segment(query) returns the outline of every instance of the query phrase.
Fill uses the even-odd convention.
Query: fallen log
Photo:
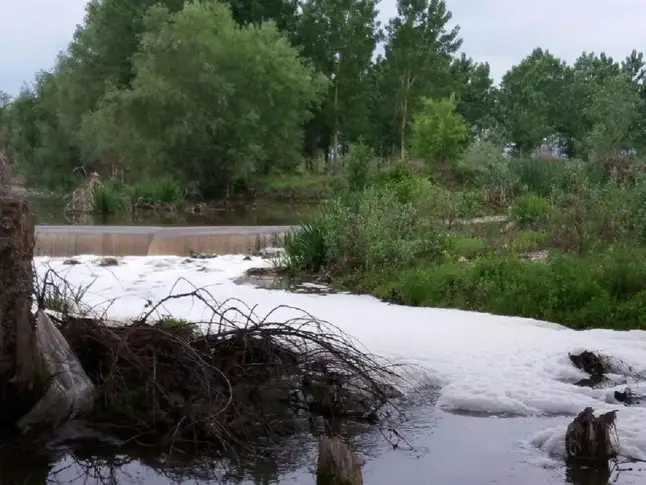
[[[320,436],[318,444],[317,481],[317,485],[363,485],[362,468],[363,464],[363,460],[353,452],[347,444],[337,437],[332,437]]]

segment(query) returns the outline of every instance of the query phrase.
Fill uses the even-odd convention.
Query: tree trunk
[[[33,280],[33,252],[35,244],[35,221],[26,201],[0,197],[0,379],[9,379],[19,388],[32,388],[39,371],[39,355],[36,343],[35,322],[31,315]]]
[[[363,485],[362,470],[362,460],[350,450],[349,446],[338,438],[334,437],[332,438],[321,436],[319,439],[319,453],[317,467],[317,485]]]

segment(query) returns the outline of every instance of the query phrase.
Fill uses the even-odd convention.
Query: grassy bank
[[[335,282],[352,290],[371,293],[385,300],[407,305],[455,308],[548,320],[579,329],[597,327],[621,329],[646,327],[646,180],[641,174],[626,180],[581,163],[536,159],[509,159],[488,167],[479,165],[475,171],[461,165],[469,181],[458,188],[447,188],[399,167],[372,177],[359,190],[347,191],[340,197],[326,204],[323,214],[286,241],[286,267],[294,273],[324,273]],[[457,218],[475,217],[481,213],[506,213],[508,221],[485,224],[458,223]]]

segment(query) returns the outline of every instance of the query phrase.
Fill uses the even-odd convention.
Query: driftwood
[[[616,411],[609,412],[596,417],[592,408],[588,407],[581,412],[567,428],[565,440],[567,454],[569,459],[605,462],[618,454],[618,442],[616,436]]]
[[[363,460],[351,451],[348,445],[336,437],[331,437],[320,436],[318,446],[317,485],[363,485],[362,468]]]

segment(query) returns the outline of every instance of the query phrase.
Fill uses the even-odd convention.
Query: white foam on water
[[[646,331],[619,332],[607,330],[574,331],[555,324],[517,317],[504,317],[457,310],[407,307],[385,304],[372,297],[346,294],[298,294],[233,283],[249,268],[271,266],[271,262],[258,258],[245,259],[243,255],[226,255],[212,259],[194,260],[178,257],[124,257],[115,267],[100,267],[94,263],[96,256],[75,257],[81,264],[71,266],[63,264],[64,258],[36,258],[37,271],[42,276],[49,266],[74,286],[92,284],[83,301],[114,319],[132,318],[143,313],[148,300],[154,303],[172,293],[177,294],[204,288],[219,302],[234,297],[255,308],[255,313],[262,317],[279,305],[288,305],[302,309],[337,326],[357,339],[371,351],[396,362],[423,365],[443,386],[436,406],[448,411],[461,411],[501,415],[575,415],[589,405],[598,413],[618,409],[617,425],[622,455],[646,460],[646,407],[625,407],[614,399],[614,391],[624,388],[593,389],[572,385],[575,381],[588,376],[572,366],[567,353],[583,350],[597,351],[619,360],[616,372],[633,376],[646,369]],[[162,313],[194,321],[208,321],[211,316],[207,305],[195,299],[173,299],[163,305]],[[565,428],[550,428],[539,433],[529,441],[552,456],[563,456]],[[298,310],[283,307],[272,315],[278,321],[302,315]],[[646,395],[646,387],[642,387],[635,391]]]

